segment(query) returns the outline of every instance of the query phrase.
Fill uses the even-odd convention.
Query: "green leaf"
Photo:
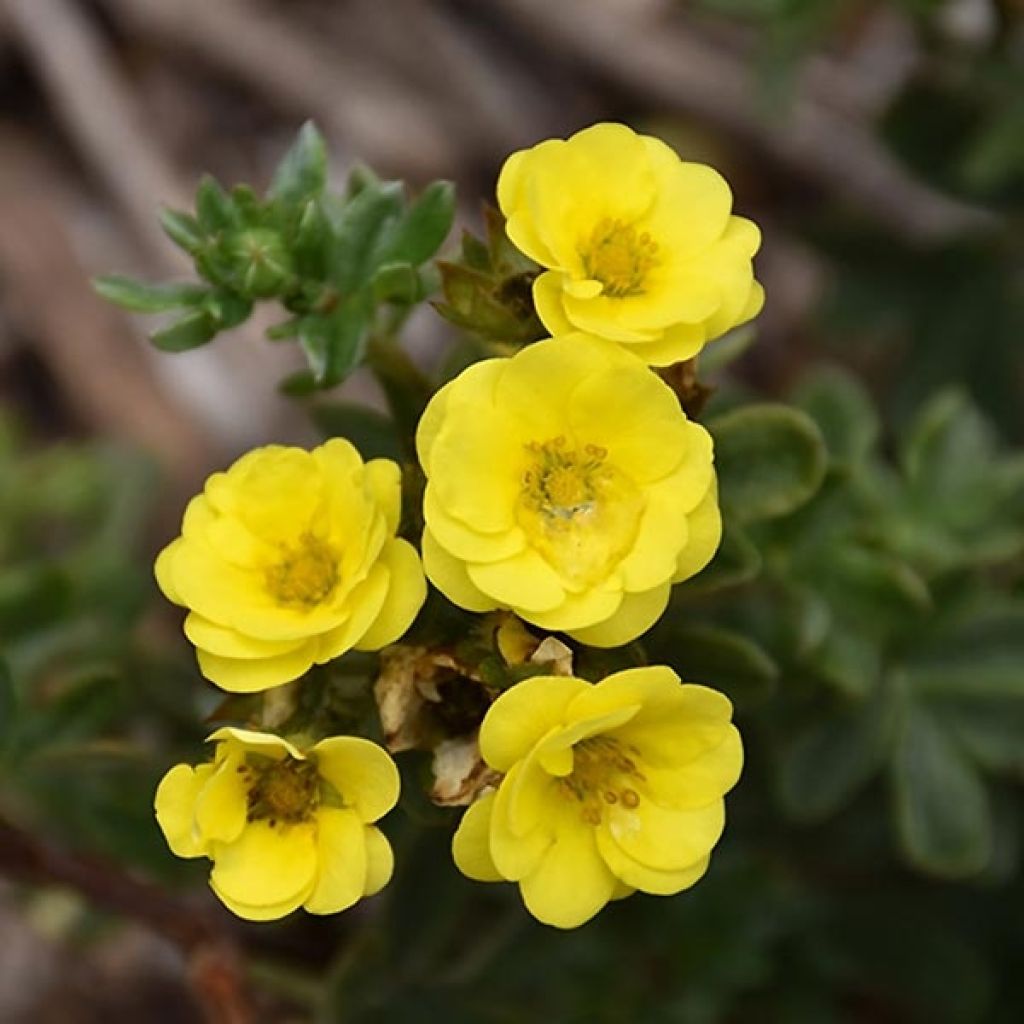
[[[210,315],[216,323],[218,330],[224,330],[232,328],[245,321],[252,312],[253,305],[251,301],[243,296],[226,289],[220,289],[210,294],[202,306]]]
[[[677,671],[684,681],[696,681],[722,691],[738,704],[749,706],[766,698],[774,689],[779,673],[777,665],[761,647],[747,637],[721,627],[709,625],[688,625],[665,621],[649,636],[648,648]]]
[[[762,558],[757,548],[739,524],[727,522],[724,528],[722,539],[716,554],[704,570],[674,588],[675,593],[682,596],[698,596],[741,585],[755,579],[760,573],[762,566]]]
[[[404,262],[417,266],[434,256],[448,235],[454,218],[455,206],[455,192],[453,184],[447,181],[436,181],[427,187],[396,223],[385,244],[381,258],[390,262]]]
[[[318,391],[319,386],[313,372],[307,369],[299,369],[286,376],[278,385],[278,391],[286,396],[296,398],[306,397]]]
[[[106,300],[130,311],[144,313],[159,313],[186,306],[198,305],[210,293],[206,287],[193,283],[148,284],[120,275],[107,275],[94,279],[93,286],[97,293]]]
[[[387,458],[401,463],[405,456],[394,423],[385,415],[374,409],[348,403],[323,403],[312,406],[309,411],[313,422],[325,438],[344,437],[351,441],[359,450],[364,459]]]
[[[374,296],[377,301],[387,301],[403,304],[413,304],[423,297],[419,275],[410,263],[385,263],[379,267],[373,277],[372,284]]]
[[[862,462],[875,447],[880,431],[880,422],[871,398],[858,380],[846,371],[833,367],[818,369],[804,380],[794,397],[795,403],[812,417],[820,428],[830,455],[837,462],[850,464]]]
[[[826,683],[849,697],[865,697],[878,682],[881,670],[881,651],[877,640],[840,623],[831,629],[808,663],[815,675]]]
[[[325,142],[313,122],[307,121],[300,129],[295,141],[278,166],[274,174],[269,194],[273,198],[297,204],[310,197],[320,195],[326,184],[327,154]]]
[[[166,234],[181,248],[190,254],[195,254],[204,244],[205,236],[202,228],[198,220],[190,214],[165,208],[161,213],[160,218],[161,225]]]
[[[209,342],[217,334],[217,324],[206,310],[196,310],[188,314],[167,327],[152,334],[150,339],[156,348],[168,352],[181,352],[199,347]]]
[[[299,340],[319,387],[333,387],[346,377],[361,361],[366,348],[366,334],[370,315],[363,296],[357,295],[340,306],[329,317],[311,316],[304,318],[299,330]]]
[[[826,464],[826,451],[821,431],[805,413],[780,405],[763,404],[747,406],[720,416],[707,425],[714,441],[722,505],[741,521],[752,521],[785,515],[794,511],[813,497],[822,483]]]
[[[752,325],[747,324],[733,329],[704,348],[699,355],[698,364],[700,375],[704,377],[718,373],[743,356],[757,338],[757,329]]]
[[[839,811],[881,767],[890,747],[895,719],[895,705],[888,690],[880,686],[873,698],[816,721],[799,734],[783,755],[780,777],[780,795],[784,806],[794,819],[804,821],[821,820]]]
[[[201,179],[196,194],[195,202],[197,217],[201,228],[209,235],[237,226],[239,222],[238,214],[231,198],[215,178],[205,174]]]
[[[988,863],[992,850],[992,825],[987,793],[975,767],[928,711],[911,704],[907,709],[891,764],[895,808],[898,832],[906,855],[911,862],[928,873],[947,878],[965,877],[980,872]]]
[[[836,606],[845,609],[855,609],[861,618],[877,623],[884,630],[898,619],[922,614],[931,608],[932,600],[927,584],[909,564],[886,552],[840,542],[829,552],[823,567],[822,589],[831,596]]]
[[[345,204],[328,203],[325,208],[333,234],[329,265],[330,276],[336,287],[346,293],[367,285],[374,267],[380,241],[401,210],[402,186],[399,182],[369,184]]]
[[[995,437],[991,427],[962,393],[953,391],[938,395],[924,407],[913,426],[903,453],[904,467],[911,485],[918,494],[932,500],[952,499],[981,484],[989,472],[995,447]]]
[[[4,747],[12,734],[16,720],[18,702],[13,680],[6,664],[0,659],[0,748]]]
[[[986,695],[941,695],[928,701],[928,706],[947,730],[982,767],[991,771],[1010,774],[1024,781],[1024,695],[1009,697]]]

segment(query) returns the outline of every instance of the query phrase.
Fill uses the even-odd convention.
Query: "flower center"
[[[526,446],[531,464],[524,475],[517,510],[517,519],[533,546],[563,578],[569,586],[581,589],[604,578],[612,565],[628,552],[636,535],[643,504],[642,492],[620,471],[607,463],[607,449],[588,444],[578,448],[571,448],[565,438],[560,436],[545,442],[532,442]]]
[[[559,781],[567,798],[577,801],[580,806],[582,820],[588,824],[597,825],[601,823],[606,805],[621,804],[630,810],[639,806],[640,798],[635,783],[644,781],[644,776],[637,766],[634,756],[636,751],[613,738],[605,736],[594,736],[581,741],[573,746],[573,772]]]
[[[331,545],[309,534],[304,534],[297,546],[283,546],[281,560],[266,569],[266,586],[280,605],[310,609],[319,604],[331,595],[339,581],[338,554]]]
[[[310,820],[320,802],[319,777],[315,764],[290,758],[278,761],[251,753],[237,771],[242,774],[248,788],[247,801],[247,821],[268,820],[272,828],[279,821],[286,823],[296,823]]]
[[[587,276],[602,283],[606,295],[617,298],[643,293],[646,275],[658,262],[658,245],[646,231],[639,234],[634,226],[606,217],[599,221],[588,240],[582,245],[581,256]]]

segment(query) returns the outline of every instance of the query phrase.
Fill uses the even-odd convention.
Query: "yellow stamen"
[[[603,285],[605,294],[616,299],[643,293],[648,273],[658,262],[658,246],[647,232],[638,233],[634,226],[607,217],[599,221],[588,240],[582,245],[581,256],[586,274]]]
[[[296,546],[283,547],[281,560],[266,570],[266,586],[279,605],[303,608],[312,608],[327,599],[335,589],[339,581],[338,554],[330,544],[310,534],[305,534]]]

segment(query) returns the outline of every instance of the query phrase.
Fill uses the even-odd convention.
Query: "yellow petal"
[[[654,895],[672,895],[692,886],[705,874],[710,861],[709,857],[700,858],[693,864],[676,870],[666,871],[651,868],[629,857],[604,828],[598,828],[596,832],[596,841],[599,852],[612,873],[626,886]]]
[[[491,817],[495,796],[494,792],[489,792],[468,807],[453,837],[452,846],[453,859],[458,869],[468,878],[483,882],[503,881],[503,877],[497,870],[490,853],[490,837]]]
[[[717,481],[714,477],[706,495],[687,518],[688,532],[687,543],[679,554],[672,582],[680,582],[698,573],[711,561],[721,541],[722,523],[718,500]]]
[[[239,748],[243,750],[253,750],[263,755],[279,760],[287,756],[300,760],[306,759],[304,753],[284,738],[275,734],[229,726],[222,726],[206,737],[206,742],[225,743],[229,745],[229,751]]]
[[[311,913],[321,915],[340,912],[356,903],[364,895],[367,873],[366,845],[363,826],[356,814],[346,809],[323,808],[316,815],[316,842],[318,865],[316,881],[312,892],[304,902],[304,908]]]
[[[278,920],[293,912],[301,906],[312,887],[311,881],[307,891],[274,904],[252,904],[234,899],[218,887],[211,875],[210,886],[214,893],[229,910],[237,916],[243,919],[256,922]]]
[[[401,514],[401,469],[396,463],[388,459],[378,458],[366,463],[364,479],[378,506],[384,513],[389,533],[393,535],[397,531]]]
[[[685,323],[681,322],[665,328],[656,340],[633,343],[629,345],[629,350],[646,363],[654,367],[664,367],[693,358],[703,349],[708,334],[701,324]]]
[[[218,844],[213,851],[214,866],[211,875],[211,881],[219,895],[240,904],[254,907],[275,906],[294,900],[296,906],[304,902],[315,883],[318,861],[315,826],[311,823],[291,825],[280,823],[272,829],[266,820],[248,823],[238,839],[229,844]]]
[[[569,635],[582,643],[598,647],[609,647],[620,646],[635,639],[651,628],[664,612],[668,602],[670,591],[669,583],[647,591],[626,594],[617,612],[607,620],[585,628],[571,630]]]
[[[428,578],[448,599],[458,606],[472,612],[484,612],[496,609],[500,604],[476,586],[469,577],[466,563],[455,558],[440,545],[429,529],[425,529],[421,541],[424,568]]]
[[[617,611],[623,599],[621,590],[610,586],[606,589],[591,589],[576,593],[567,593],[564,601],[555,608],[547,612],[530,611],[529,621],[543,629],[562,631],[577,629],[607,620]]]
[[[512,828],[508,815],[510,797],[515,787],[521,767],[517,764],[502,782],[495,797],[490,824],[489,848],[496,869],[502,877],[512,881],[517,881],[535,870],[545,852],[553,842],[554,836],[550,823],[541,823],[531,830],[518,835]]]
[[[275,656],[292,652],[302,647],[307,641],[303,639],[269,640],[246,635],[211,621],[192,611],[185,619],[184,630],[186,637],[196,646],[219,656],[249,659]]]
[[[589,443],[605,448],[610,462],[623,470],[635,481],[651,482],[665,477],[678,466],[691,447],[689,425],[672,390],[658,377],[637,361],[631,359],[601,371],[592,370],[573,392],[569,410],[569,420],[575,435]],[[710,443],[707,456],[710,463]]]
[[[359,650],[377,650],[398,640],[409,629],[424,603],[427,591],[423,567],[419,555],[410,543],[403,539],[395,539],[387,542],[381,552],[381,560],[391,572],[386,596],[375,620],[354,646]]]
[[[532,292],[537,315],[552,337],[571,333],[576,330],[565,314],[563,304],[566,276],[559,271],[553,270],[540,274],[534,281]]]
[[[207,851],[206,844],[195,828],[195,804],[199,793],[213,772],[213,765],[203,765],[196,769],[186,764],[178,764],[169,770],[162,779],[155,794],[155,810],[157,821],[172,852],[181,858],[191,858],[204,855]]]
[[[348,614],[344,621],[335,628],[320,635],[315,661],[322,664],[339,656],[356,646],[382,613],[391,583],[391,571],[387,562],[382,559],[371,567],[365,579],[352,590],[346,602]]]
[[[648,867],[663,871],[675,871],[688,867],[708,855],[724,829],[724,802],[720,799],[702,808],[686,809],[665,809],[642,796],[635,807],[627,807],[621,802],[609,806],[607,813],[607,829],[612,839],[629,857]]]
[[[177,538],[161,550],[154,564],[154,575],[159,588],[167,599],[173,603],[180,605],[184,603],[181,599],[174,581],[174,561],[175,555],[182,543],[182,538]]]
[[[231,692],[242,693],[258,692],[296,679],[303,675],[314,663],[316,651],[316,641],[312,641],[291,652],[271,657],[247,659],[227,658],[197,649],[197,660],[204,676],[222,688]]]
[[[380,829],[373,825],[364,825],[364,840],[366,847],[367,866],[364,896],[372,896],[384,888],[392,878],[394,867],[394,856],[391,845]]]
[[[369,740],[353,736],[337,736],[323,739],[312,749],[317,761],[319,773],[331,783],[341,796],[347,808],[352,807],[364,824],[376,821],[394,807],[398,797],[400,784],[399,773],[393,760],[383,748]]]
[[[566,822],[559,830],[554,843],[547,849],[536,869],[520,881],[520,890],[527,908],[533,916],[543,923],[564,929],[577,927],[593,917],[607,904],[616,888],[616,880],[598,852],[593,827]]]
[[[438,500],[435,487],[428,483],[424,495],[424,517],[427,525],[438,542],[453,556],[462,561],[489,562],[507,558],[523,550],[526,544],[526,538],[521,528],[517,526],[498,532],[484,532],[476,530],[449,514]]]
[[[656,767],[646,762],[643,769],[645,778],[644,789],[657,804],[670,809],[692,809],[705,806],[719,799],[735,785],[741,774],[743,762],[743,751],[739,732],[730,724],[726,729],[721,742],[686,762],[670,767]]]
[[[220,762],[207,783],[198,793],[195,804],[195,820],[198,833],[208,842],[232,842],[237,839],[246,823],[248,791],[238,770],[243,762],[243,755],[238,751]]]
[[[565,600],[566,592],[556,571],[533,548],[527,548],[521,552],[501,561],[479,564],[467,563],[467,573],[474,586],[501,604],[510,606],[528,620],[530,611],[550,611],[558,606]]]
[[[591,684],[573,677],[561,676],[537,676],[523,681],[503,692],[490,707],[481,726],[479,741],[482,758],[496,771],[507,772],[528,754],[535,744],[551,730],[563,723],[566,711],[573,699],[591,688]]]

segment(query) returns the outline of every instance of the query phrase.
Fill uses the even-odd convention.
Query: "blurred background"
[[[358,161],[417,189],[438,176],[458,183],[461,224],[474,227],[508,152],[601,120],[622,120],[721,170],[734,187],[737,211],[760,223],[765,241],[756,265],[769,299],[738,377],[751,393],[784,399],[811,365],[837,362],[854,372],[876,401],[890,447],[929,398],[950,385],[964,391],[1006,446],[1024,439],[1024,301],[1021,218],[1024,201],[1024,6],[1011,0],[0,0],[0,655],[35,707],[30,727],[5,744],[16,688],[0,679],[0,1021],[203,1020],[202,1006],[255,1002],[259,1020],[302,1020],[325,977],[339,1020],[521,1020],[524,1005],[557,1021],[1014,1021],[1023,1015],[1024,913],[1013,842],[1002,852],[1004,873],[973,889],[897,876],[913,907],[889,916],[884,891],[867,886],[859,913],[829,918],[824,907],[851,879],[826,877],[824,903],[785,870],[790,847],[817,838],[792,829],[757,865],[725,848],[715,884],[680,899],[612,909],[607,920],[568,939],[505,917],[467,933],[434,910],[445,843],[406,837],[419,868],[403,879],[402,920],[388,933],[342,919],[253,928],[229,920],[201,893],[201,872],[170,860],[150,816],[152,786],[176,753],[193,756],[204,695],[174,616],[158,601],[148,565],[205,475],[256,443],[313,441],[305,416],[275,390],[300,355],[264,341],[257,321],[210,347],[171,357],[147,348],[144,327],[95,297],[89,277],[113,271],[161,280],[191,271],[157,223],[159,205],[185,207],[201,173],[262,186],[301,122],[315,118],[331,146],[338,183]],[[413,320],[408,341],[417,359],[432,367],[451,331],[427,310]],[[357,375],[344,390],[373,404],[373,383]],[[874,843],[850,817],[842,843]],[[451,877],[451,899],[466,902],[470,890]]]

